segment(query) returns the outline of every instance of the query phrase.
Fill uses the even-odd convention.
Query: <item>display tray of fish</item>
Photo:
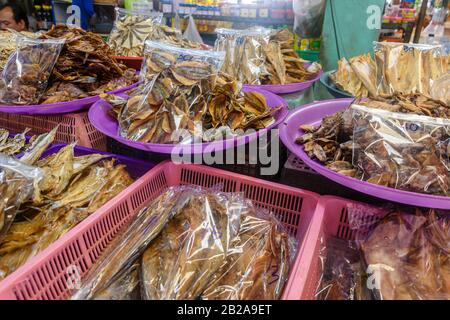
[[[450,176],[447,163],[447,151],[449,132],[449,106],[442,102],[419,94],[398,95],[358,100],[340,99],[317,102],[290,114],[280,128],[280,136],[284,144],[305,163],[319,173],[347,187],[385,199],[402,203],[446,209],[450,207],[448,180]]]
[[[51,132],[38,136],[24,152],[20,159],[4,156],[0,160],[0,192],[3,196],[0,203],[0,281],[26,263],[28,259],[37,255],[79,223],[94,213],[106,203],[124,190],[153,167],[153,164],[121,156],[117,156],[71,145],[56,145],[50,146],[54,139],[56,129]]]
[[[42,95],[37,96],[38,100],[24,99],[38,90],[28,84],[36,82],[43,83],[42,75],[38,79],[39,73],[33,71],[39,69],[34,56],[45,55],[45,52],[39,53],[39,48],[35,45],[22,46],[21,53],[27,61],[26,68],[33,72],[29,73],[22,86],[12,86],[7,83],[1,86],[5,92],[0,107],[0,112],[8,112],[30,114],[42,114],[65,113],[85,109],[98,100],[98,95],[107,92],[117,93],[126,91],[133,87],[138,81],[138,75],[136,70],[128,68],[114,60],[112,51],[99,35],[79,29],[59,25],[38,37],[35,41],[49,41],[64,40],[64,44],[59,54],[54,55],[55,62],[53,68],[49,68],[48,77],[46,81],[47,85],[38,89],[43,91]],[[11,61],[7,63],[7,67],[15,61]],[[18,97],[23,97],[18,104]]]

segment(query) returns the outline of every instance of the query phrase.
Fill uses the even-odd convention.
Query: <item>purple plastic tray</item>
[[[0,105],[0,112],[16,114],[33,115],[43,115],[58,114],[62,114],[85,110],[100,99],[99,95],[76,100],[51,104],[31,105],[20,106],[18,105]],[[115,90],[109,93],[116,94],[123,93],[137,86],[138,82],[134,84],[120,89]]]
[[[285,146],[311,168],[320,174],[338,183],[347,187],[379,198],[409,205],[431,208],[446,209],[450,209],[450,197],[432,195],[405,191],[377,185],[339,174],[327,168],[319,162],[310,158],[304,151],[303,146],[295,143],[296,138],[303,133],[298,127],[304,124],[319,125],[324,117],[344,109],[349,106],[353,99],[334,99],[317,102],[295,110],[289,114],[283,123],[279,126],[280,132],[280,137]]]
[[[290,84],[280,85],[251,85],[247,84],[243,86],[251,89],[258,88],[277,94],[285,94],[297,92],[300,92],[309,88],[316,82],[319,80],[323,72],[322,70],[315,75],[313,79],[302,82]]]
[[[145,174],[156,165],[153,163],[140,160],[124,156],[111,154],[112,153],[103,152],[79,146],[75,146],[74,151],[75,156],[82,156],[95,153],[98,154],[110,155],[112,159],[113,158],[117,159],[119,163],[125,165],[127,171],[130,175],[135,180],[139,178]],[[62,148],[66,146],[66,144],[56,144],[51,146],[43,153],[42,157],[45,157],[49,155],[58,152]]]
[[[257,91],[265,96],[270,107],[276,107],[283,104],[283,108],[274,115],[276,121],[267,128],[245,136],[206,143],[181,145],[182,144],[157,144],[132,141],[119,136],[118,133],[118,124],[117,120],[111,117],[108,112],[111,108],[110,104],[103,100],[96,102],[89,111],[89,119],[93,126],[102,133],[119,142],[133,148],[157,153],[170,154],[175,151],[181,154],[197,154],[221,151],[248,143],[269,130],[277,127],[284,119],[288,113],[288,109],[286,101],[282,98],[272,93],[259,89],[254,89],[244,88],[243,91]]]

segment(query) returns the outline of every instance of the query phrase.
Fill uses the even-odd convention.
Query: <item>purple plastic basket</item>
[[[335,99],[318,102],[305,106],[304,108],[293,110],[283,123],[279,126],[280,132],[280,137],[285,146],[311,168],[320,174],[338,183],[347,187],[379,198],[409,205],[413,205],[422,207],[444,209],[450,209],[450,197],[432,195],[405,191],[377,185],[339,174],[327,168],[319,162],[310,158],[304,151],[303,146],[295,143],[296,138],[303,133],[298,126],[306,124],[319,125],[324,117],[344,109],[350,105],[353,99]]]
[[[61,114],[70,113],[87,109],[100,99],[99,95],[76,100],[51,104],[31,105],[20,106],[18,105],[0,105],[0,112],[16,114],[31,115],[40,115]],[[123,93],[137,86],[139,82],[132,85],[119,89],[109,92],[112,94],[118,94]]]
[[[287,94],[296,92],[300,92],[309,88],[316,82],[319,80],[323,72],[321,69],[311,80],[308,80],[303,82],[281,85],[253,85],[247,84],[243,86],[251,89],[261,89],[277,94]],[[311,64],[305,64],[307,67]]]
[[[118,133],[118,124],[117,120],[111,117],[108,112],[111,108],[110,104],[103,100],[96,102],[89,111],[89,119],[93,126],[102,133],[119,142],[133,148],[157,153],[170,154],[174,151],[184,155],[189,154],[196,154],[217,152],[238,146],[243,145],[252,141],[269,130],[277,127],[284,119],[288,113],[288,109],[286,101],[282,98],[272,93],[259,89],[254,89],[244,88],[243,91],[257,91],[265,96],[270,107],[276,107],[283,104],[283,108],[274,115],[276,121],[268,127],[251,134],[240,137],[217,141],[207,143],[182,145],[180,144],[157,144],[132,141],[119,136]]]
[[[111,154],[112,153],[103,152],[79,146],[75,146],[74,151],[75,156],[82,156],[90,154],[101,154],[108,155],[112,158],[117,159],[117,162],[126,166],[126,169],[132,178],[136,180],[145,174],[155,166],[155,164],[151,162],[136,159],[124,156]],[[56,144],[51,146],[43,153],[42,158],[57,152],[62,148],[68,145],[65,144]]]

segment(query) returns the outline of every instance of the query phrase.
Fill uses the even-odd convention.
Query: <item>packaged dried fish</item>
[[[375,42],[374,45],[377,76],[377,84],[378,94],[383,95],[391,95],[395,93],[409,94],[420,93],[426,96],[430,96],[433,83],[448,72],[448,56],[446,56],[442,46],[435,46],[419,44],[405,44],[382,42],[383,43]]]
[[[88,96],[97,95],[130,85],[138,81],[138,77],[135,69],[129,69],[125,66],[118,63],[113,57],[113,52],[108,45],[99,35],[76,28],[70,28],[64,25],[53,26],[53,28],[40,37],[46,39],[65,39],[65,44],[53,71],[50,81],[50,86],[41,100],[41,104],[53,103],[83,98]]]
[[[93,154],[79,157],[74,157],[73,144],[63,148],[58,152],[36,161],[45,149],[44,147],[50,140],[44,136],[36,138],[31,148],[24,155],[26,163],[33,163],[42,176],[39,180],[34,182],[31,192],[18,208],[18,213],[8,231],[0,242],[0,279],[2,279],[22,265],[31,257],[40,252],[127,187],[133,182],[123,165],[115,165],[114,160],[107,160],[100,162],[105,156]],[[0,184],[0,188],[5,188],[5,184]],[[12,185],[7,185],[8,189]]]
[[[151,243],[142,256],[142,269],[141,273],[142,293],[143,298],[154,300],[164,300],[197,299],[210,283],[214,275],[226,262],[229,255],[233,252],[240,225],[241,214],[248,209],[248,205],[240,194],[230,194],[199,190],[193,190],[191,196],[186,204],[161,233],[156,240]]]
[[[335,83],[337,87],[351,94],[356,97],[366,97],[370,94],[373,98],[377,95],[376,82],[376,67],[375,62],[369,54],[361,55],[352,58],[348,61],[345,57],[338,61],[338,68],[336,72],[330,75],[331,80]]]
[[[96,263],[83,281],[80,289],[73,294],[72,299],[94,299],[103,292],[109,288],[129,270],[129,267],[135,264],[150,242],[157,237],[169,221],[181,211],[187,204],[190,200],[193,193],[192,188],[176,188],[174,187],[165,192],[151,203],[148,207],[144,208],[114,240],[110,245],[108,249]]]
[[[0,83],[0,101],[5,104],[17,104],[21,105],[38,103],[47,88],[51,74],[65,42],[63,39],[34,39],[21,36],[17,36],[17,48],[14,54],[11,55],[3,71]]]
[[[7,30],[0,30],[0,72],[2,72],[11,54],[14,53],[17,48],[17,44],[16,37],[19,34],[31,38],[37,38],[39,34],[35,33],[29,32],[24,31],[19,33],[11,29]]]
[[[367,287],[367,275],[361,257],[360,251],[355,241],[342,239],[330,236],[323,236],[320,240],[320,252],[319,257],[320,271],[320,275],[315,295],[315,298],[319,300],[371,300],[371,294]]]
[[[362,179],[376,184],[409,191],[435,194],[448,195],[449,191],[449,162],[448,155],[450,136],[450,120],[419,115],[399,113],[356,105],[352,105],[354,124],[353,143],[354,141],[353,165],[361,169],[363,174]]]
[[[115,12],[116,16],[113,28],[109,36],[109,45],[116,55],[123,56],[143,56],[144,43],[148,36],[154,32],[155,32],[155,26],[162,23],[163,13],[148,11],[142,11],[128,10],[116,7]]]
[[[431,209],[385,209],[377,208],[373,210],[365,208],[361,210],[360,206],[349,205],[348,211],[350,226],[358,236],[356,240],[361,251],[366,268],[368,277],[367,285],[372,294],[376,299],[391,300],[450,300],[450,262],[449,258],[450,246],[450,222],[448,212]]]
[[[202,299],[215,300],[273,300],[279,298],[289,274],[291,264],[295,255],[295,242],[285,231],[278,221],[273,217],[258,217],[254,208],[250,205],[248,210],[242,213],[239,233],[234,242],[227,261],[216,273],[212,281],[202,294]]]
[[[180,30],[164,25],[160,24],[156,26],[154,31],[149,35],[148,40],[163,42],[184,48],[198,49],[202,49],[202,45],[199,43],[190,41],[184,38]]]
[[[242,83],[249,84],[261,84],[261,77],[269,72],[265,68],[266,56],[263,49],[269,44],[271,30],[259,27],[256,28],[243,30],[226,29],[222,28],[216,29],[217,37],[215,45],[215,51],[224,52],[226,53],[222,69],[222,71]]]

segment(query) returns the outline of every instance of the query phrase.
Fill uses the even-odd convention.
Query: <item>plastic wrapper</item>
[[[194,42],[199,43],[203,43],[203,41],[197,28],[196,25],[194,18],[190,14],[188,25],[183,35],[183,38],[188,39],[186,40]]]
[[[139,273],[140,267],[139,262],[131,265],[128,269],[122,272],[119,277],[116,278],[115,281],[110,284],[109,287],[105,288],[96,294],[95,300],[140,300],[139,283]]]
[[[193,191],[192,189],[180,187],[182,188],[171,188],[155,200],[147,207],[140,212],[131,222],[114,240],[93,267],[82,282],[81,287],[71,298],[76,300],[95,299],[101,296],[118,281],[128,272],[130,267],[135,264],[148,245],[164,228],[170,219],[177,215],[186,205],[190,201]]]
[[[0,101],[5,104],[16,104],[20,105],[37,104],[47,88],[49,79],[51,75],[56,62],[63,47],[65,39],[34,39],[22,36],[17,36],[17,49],[10,57],[2,73],[2,81],[0,81]]]
[[[212,281],[202,294],[202,299],[217,300],[272,300],[277,299],[281,296],[284,285],[287,280],[290,270],[290,266],[295,256],[296,243],[294,239],[290,237],[281,224],[272,216],[257,215],[254,208],[250,207],[250,209],[241,215],[241,224],[238,236],[235,241],[226,263],[216,272]]]
[[[294,31],[299,35],[304,38],[316,38],[321,36],[321,32],[325,14],[326,0],[293,0],[293,8],[295,16],[294,27]]]
[[[21,204],[32,198],[34,188],[42,177],[42,171],[38,168],[32,167],[24,164],[12,157],[0,154],[0,193],[1,197],[0,202],[0,241],[8,231],[12,223]]]
[[[362,171],[362,179],[371,183],[408,191],[433,194],[448,195],[449,191],[449,162],[448,156],[450,132],[450,120],[412,114],[399,113],[356,105],[351,106],[353,113],[353,165]]]
[[[448,72],[448,58],[445,54],[442,46],[425,45],[417,44],[402,44],[385,42],[381,43],[374,43],[375,58],[377,70],[377,90],[379,95],[391,95],[395,93],[409,94],[412,93],[420,93],[430,97],[434,82],[440,78]]]
[[[133,180],[126,171],[124,165],[115,165],[115,159],[102,161],[108,155],[90,154],[78,157],[74,157],[74,146],[70,145],[63,147],[56,153],[49,155],[42,159],[38,160],[45,149],[45,144],[52,142],[44,137],[36,138],[33,148],[25,153],[21,160],[33,163],[42,173],[42,177],[38,182],[33,184],[32,195],[20,204],[19,212],[10,227],[8,231],[0,241],[0,280],[17,269],[30,258],[42,251],[131,184]]]
[[[450,261],[449,257],[450,247],[450,223],[448,211],[439,211],[432,209],[405,209],[401,211],[394,209],[384,210],[377,208],[373,209],[356,205],[349,205],[348,209],[349,225],[353,229],[366,266],[367,278],[367,288],[371,291],[373,298],[387,300],[450,300]]]
[[[321,245],[319,257],[320,269],[321,271],[315,297],[319,300],[368,300],[372,298],[366,287],[366,275],[360,252],[355,242],[349,240],[345,240],[335,237],[329,236],[321,238]]]
[[[447,104],[448,105],[450,105],[450,75],[448,72],[447,74],[435,81],[431,90],[431,97],[434,99],[439,100]]]
[[[121,136],[136,141],[155,143],[191,143],[195,132],[201,132],[201,121],[207,109],[208,96],[215,85],[218,71],[223,61],[223,54],[221,53],[190,49],[186,49],[167,44],[150,41],[146,41],[145,60],[141,76],[146,83],[130,97],[126,105],[118,114],[118,119]],[[189,132],[188,137],[175,133]]]
[[[271,34],[272,30],[259,27],[255,28],[243,30],[223,29],[222,28],[216,29],[217,37],[214,50],[219,52],[223,51],[226,53],[222,69],[222,71],[241,82],[247,84],[261,84],[261,78],[269,73],[265,67],[266,57],[264,50],[269,44]]]
[[[152,300],[187,300],[197,299],[209,284],[218,270],[225,262],[234,249],[235,241],[239,231],[241,215],[248,208],[248,204],[240,194],[234,194],[197,190],[193,194],[186,206],[168,225],[157,239],[147,248],[142,257],[141,281],[142,285],[142,298]]]
[[[155,25],[161,24],[163,14],[158,12],[129,10],[116,7],[115,9],[116,17],[114,25],[109,37],[109,44],[112,50],[119,56],[143,56],[144,43],[147,38],[155,29]]]

